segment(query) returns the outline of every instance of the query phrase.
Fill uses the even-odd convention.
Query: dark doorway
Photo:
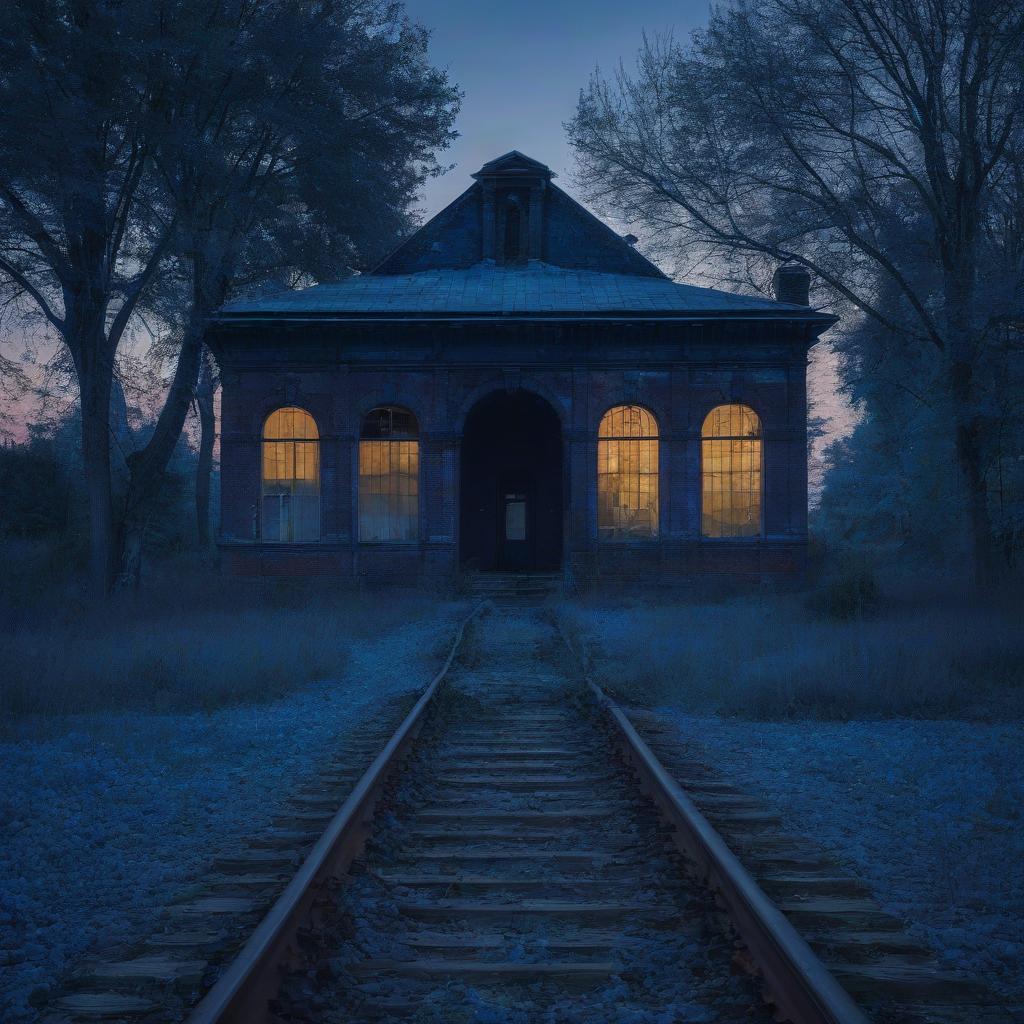
[[[561,566],[563,501],[561,425],[555,412],[545,400],[527,391],[496,392],[481,400],[471,411],[466,421],[461,448],[460,515],[460,558],[465,567],[486,570],[554,570]]]

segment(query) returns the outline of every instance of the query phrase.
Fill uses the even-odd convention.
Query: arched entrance
[[[531,392],[495,392],[480,400],[467,415],[461,447],[460,486],[460,560],[466,568],[490,571],[554,570],[561,566],[563,536],[563,482],[561,426],[557,415],[548,402]]]

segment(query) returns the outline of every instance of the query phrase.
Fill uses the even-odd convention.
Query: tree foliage
[[[993,532],[985,478],[985,390],[975,373],[1008,325],[1023,321],[1021,245],[1024,76],[1024,9],[1014,0],[958,0],[941,4],[917,0],[770,0],[755,5],[744,0],[719,9],[689,47],[665,38],[644,44],[634,75],[621,70],[611,81],[596,75],[582,95],[569,132],[580,159],[581,179],[591,199],[647,226],[657,245],[726,278],[767,282],[772,263],[790,259],[811,268],[831,299],[885,331],[886,343],[926,360],[929,376],[941,389],[947,415],[942,421],[959,465],[971,572],[980,579],[992,572]]]
[[[44,318],[71,355],[80,394],[83,454],[91,528],[91,575],[97,591],[109,589],[119,568],[134,559],[196,386],[204,318],[235,289],[267,279],[341,276],[371,259],[410,226],[412,200],[425,176],[439,171],[433,153],[450,141],[458,93],[426,59],[426,33],[406,19],[399,4],[367,0],[28,0],[0,8],[0,276],[30,315]],[[129,457],[130,477],[123,506],[115,503],[111,485],[109,410],[117,354],[130,324],[144,311],[179,350],[168,397],[147,443]]]

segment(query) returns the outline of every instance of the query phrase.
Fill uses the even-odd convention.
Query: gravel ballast
[[[936,950],[950,965],[1012,999],[1024,999],[1024,793],[1024,725],[951,721],[755,722],[684,713],[674,708],[659,708],[678,727],[680,738],[719,773],[777,810],[788,828],[813,839],[870,886],[884,908],[908,922],[910,932]]]
[[[15,1024],[35,1017],[27,998],[34,989],[47,984],[87,949],[140,939],[151,930],[156,915],[183,885],[202,874],[214,857],[229,852],[267,825],[299,784],[328,760],[343,754],[345,741],[397,694],[425,686],[439,665],[439,651],[453,634],[458,612],[448,605],[434,618],[412,623],[377,639],[353,641],[343,677],[302,688],[273,703],[186,714],[110,713],[14,720],[0,746],[0,933],[0,1019]]]

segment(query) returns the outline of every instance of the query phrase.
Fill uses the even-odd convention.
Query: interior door
[[[502,504],[500,545],[500,568],[508,570],[520,570],[528,567],[530,560],[530,503],[528,490],[513,490],[502,488]]]

